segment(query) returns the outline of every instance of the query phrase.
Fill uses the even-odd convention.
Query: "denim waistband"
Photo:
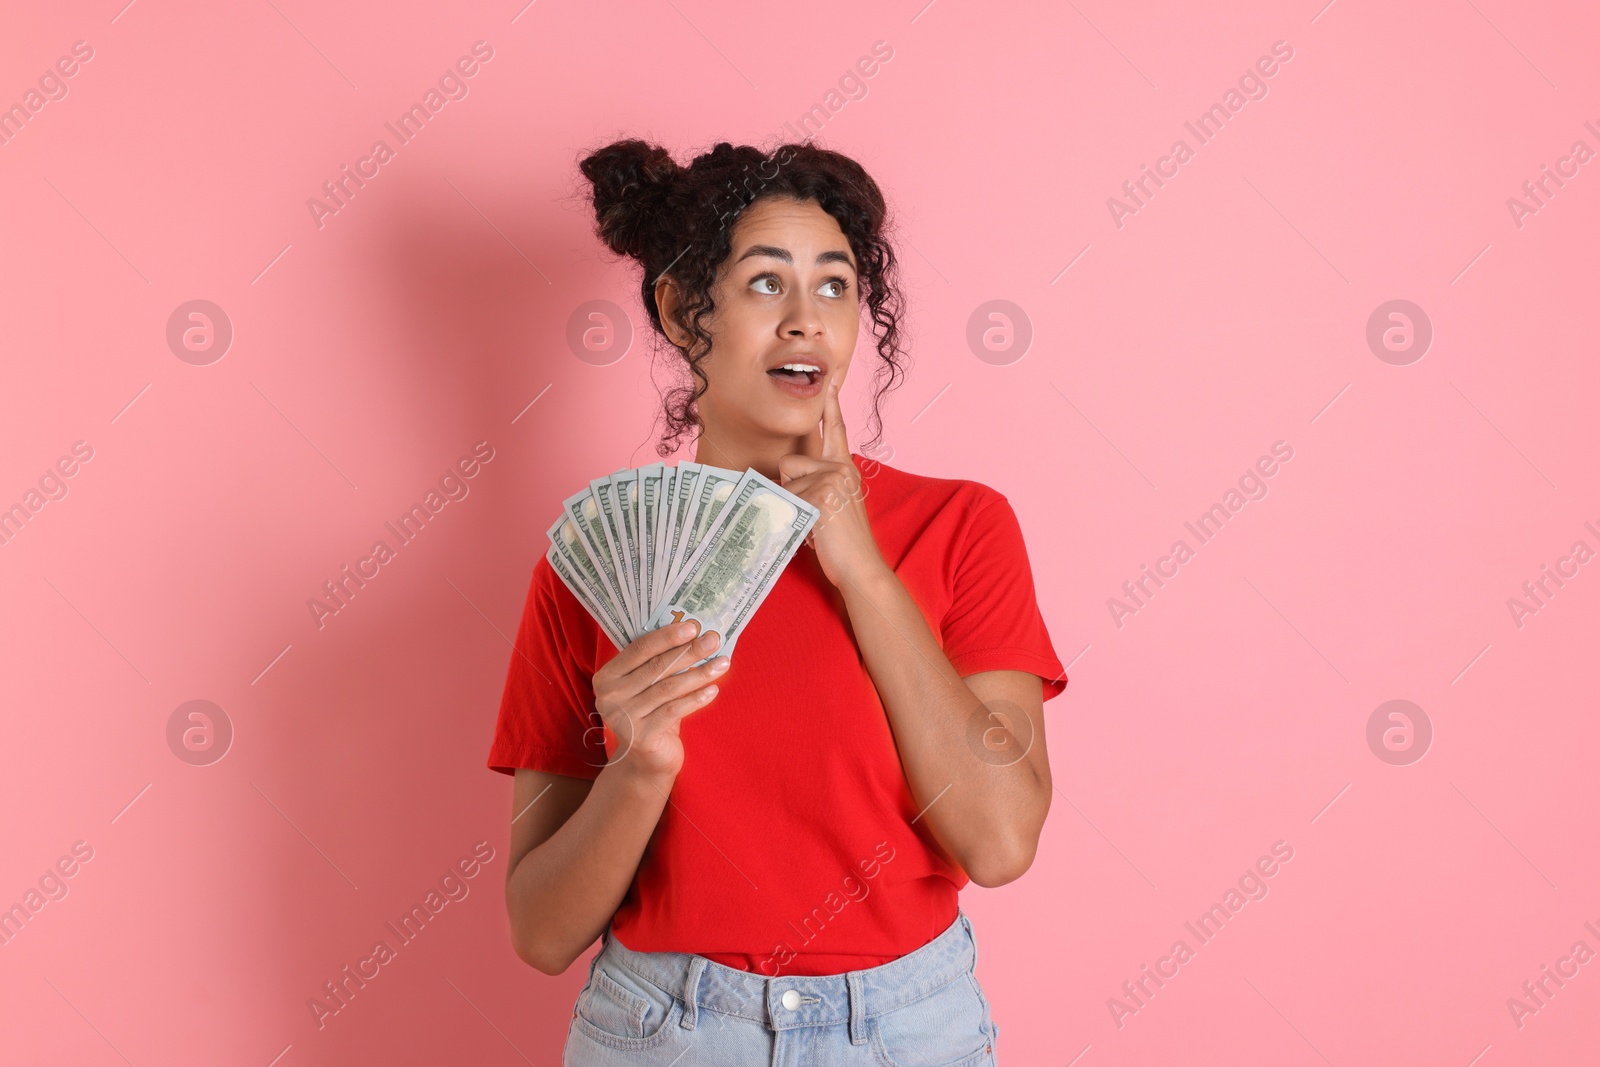
[[[975,968],[976,944],[967,915],[958,909],[957,917],[946,930],[925,945],[886,964],[836,975],[768,977],[716,963],[700,955],[677,952],[640,952],[627,948],[606,929],[600,955],[683,1001],[685,1008],[680,1025],[694,1029],[699,1008],[760,1022],[774,1031],[849,1023],[852,1037],[864,1032],[865,1020],[898,1009],[939,989]]]

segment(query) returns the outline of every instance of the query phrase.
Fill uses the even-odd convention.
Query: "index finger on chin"
[[[846,430],[838,398],[838,394],[842,384],[842,379],[836,378],[830,382],[826,392],[822,423],[823,454],[824,458],[841,461],[849,459],[849,448]]]

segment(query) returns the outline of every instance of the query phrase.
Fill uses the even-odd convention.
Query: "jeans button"
[[[801,1003],[801,996],[797,990],[791,989],[782,993],[781,1002],[784,1008],[792,1011],[797,1009]]]

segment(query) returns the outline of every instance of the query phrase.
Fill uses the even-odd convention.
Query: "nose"
[[[792,338],[810,337],[821,337],[824,331],[823,320],[816,302],[806,293],[798,291],[792,294],[786,305],[780,331],[784,336]]]

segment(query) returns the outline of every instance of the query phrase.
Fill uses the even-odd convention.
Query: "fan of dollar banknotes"
[[[739,635],[819,518],[819,510],[753,469],[742,472],[684,461],[676,465],[657,464],[625,470],[592,481],[586,489],[565,500],[562,513],[548,531],[551,543],[546,559],[618,649],[651,630],[686,619],[721,637],[714,655],[731,655]]]

